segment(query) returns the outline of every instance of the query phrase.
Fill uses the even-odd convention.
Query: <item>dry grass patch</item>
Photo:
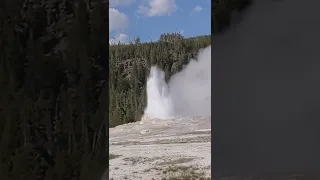
[[[137,165],[135,164],[142,163],[151,162],[162,158],[160,157],[155,157],[151,158],[139,156],[134,156],[136,157],[128,157],[123,159],[124,161],[128,161],[131,162],[132,165]]]
[[[192,161],[196,158],[192,157],[183,157],[181,158],[180,158],[173,160],[166,161],[158,163],[156,164],[159,165],[174,165],[178,164],[187,163]]]
[[[117,158],[121,156],[122,155],[109,154],[109,160]]]
[[[195,179],[204,180],[210,180],[211,178],[205,176],[205,173],[200,171],[199,168],[190,166],[170,166],[167,168],[162,172],[163,174],[162,180],[191,180]]]

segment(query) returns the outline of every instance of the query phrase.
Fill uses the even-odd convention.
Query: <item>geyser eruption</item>
[[[190,59],[190,61],[183,70],[173,75],[167,84],[165,81],[165,73],[156,66],[152,67],[151,66],[150,75],[147,82],[147,106],[144,113],[147,117],[162,119],[168,119],[179,116],[211,116],[211,45],[199,51],[197,60]]]
[[[159,67],[153,66],[155,67],[151,67],[150,74],[149,78],[147,82],[147,98],[148,96],[147,104],[148,104],[146,109],[145,110],[145,114],[146,114],[151,117],[161,118],[160,119],[169,117],[174,115],[173,110],[173,105],[172,100],[170,96],[168,86],[165,81],[165,73],[158,68]]]

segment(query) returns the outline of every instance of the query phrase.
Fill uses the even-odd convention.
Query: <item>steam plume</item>
[[[150,75],[147,82],[147,106],[144,113],[148,116],[154,118],[165,119],[180,116],[211,116],[211,45],[199,51],[197,60],[190,60],[190,61],[183,70],[173,75],[167,84],[165,81],[165,73],[156,66],[152,67],[151,66]]]

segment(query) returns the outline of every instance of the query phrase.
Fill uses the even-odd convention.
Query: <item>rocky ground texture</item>
[[[140,179],[144,180],[157,179],[185,179],[189,178],[200,179],[210,179],[211,175],[211,117],[179,117],[168,120],[151,119],[147,117],[143,117],[141,121],[133,123],[122,125],[109,129],[109,179],[119,180],[128,179]],[[101,179],[107,179],[105,176]]]

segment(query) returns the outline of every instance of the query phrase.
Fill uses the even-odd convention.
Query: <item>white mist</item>
[[[173,117],[184,116],[211,116],[211,46],[209,46],[199,51],[197,60],[190,59],[190,61],[183,70],[173,75],[167,84],[165,81],[165,73],[156,66],[151,67],[150,74],[147,83],[147,106],[144,112],[145,115],[151,118],[165,119],[169,119]]]

